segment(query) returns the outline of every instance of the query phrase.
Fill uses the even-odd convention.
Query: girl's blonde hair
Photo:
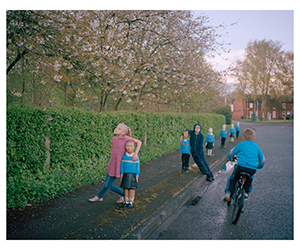
[[[126,124],[122,123],[119,123],[123,126],[125,134],[126,135],[132,137],[132,133],[130,127],[129,128]]]

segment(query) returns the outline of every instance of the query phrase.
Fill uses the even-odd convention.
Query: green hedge
[[[231,107],[228,105],[220,107],[219,107],[211,111],[214,113],[224,115],[226,118],[226,124],[230,124],[231,126],[232,120],[232,116]]]
[[[84,112],[74,109],[42,109],[30,106],[15,106],[7,108],[7,207],[25,206],[29,203],[46,200],[66,193],[80,186],[95,183],[104,178],[111,151],[111,141],[115,127],[122,121],[132,129],[133,137],[143,141],[139,156],[141,164],[173,151],[179,149],[179,137],[185,128],[192,129],[195,122],[200,122],[202,126],[202,133],[206,135],[209,127],[213,127],[215,135],[219,133],[224,120],[222,116],[215,114],[199,114],[157,113],[141,111],[131,112],[116,112],[106,113]],[[47,137],[50,137],[50,166],[46,164],[47,150],[45,143]]]

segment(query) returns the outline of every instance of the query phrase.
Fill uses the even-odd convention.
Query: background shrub
[[[211,111],[214,113],[224,115],[226,118],[226,124],[231,124],[232,122],[232,115],[231,108],[228,104],[227,106],[219,107]]]

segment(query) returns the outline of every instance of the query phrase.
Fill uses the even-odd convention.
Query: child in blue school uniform
[[[140,171],[140,166],[139,159],[138,157],[136,161],[131,160],[134,153],[135,145],[132,141],[128,141],[126,144],[126,152],[122,158],[121,163],[120,169],[121,179],[121,185],[120,185],[124,190],[124,195],[125,201],[124,199],[123,207],[128,207],[132,209],[135,196],[135,191],[137,187],[138,180]]]
[[[225,146],[225,140],[226,142],[227,134],[226,125],[224,124],[222,128],[223,128],[220,133],[221,144],[221,148],[224,148]]]
[[[231,124],[231,127],[229,131],[230,136],[231,140],[231,142],[234,142],[235,133],[236,133],[234,126],[234,124]]]
[[[211,128],[209,128],[209,132],[206,136],[206,144],[207,152],[207,156],[210,157],[212,156],[212,150],[214,146],[215,141],[215,137],[213,133],[213,129]]]
[[[234,168],[232,175],[228,178],[227,185],[225,190],[225,194],[224,201],[229,201],[234,191],[235,185],[239,178],[240,173],[243,172],[250,174],[250,178],[247,178],[244,185],[245,193],[245,199],[249,198],[249,195],[252,190],[252,185],[253,177],[257,170],[263,168],[265,162],[265,158],[261,150],[258,145],[254,142],[255,138],[255,131],[250,128],[245,129],[243,137],[244,141],[240,143],[230,151],[227,155],[228,158],[232,160],[235,155],[237,158],[237,163]]]
[[[238,122],[237,121],[236,130],[236,138],[239,138],[240,127],[240,123]]]
[[[189,168],[189,160],[191,152],[191,147],[189,137],[189,132],[187,129],[183,134],[183,139],[181,140],[180,147],[180,152],[182,160],[182,172],[188,172]]]

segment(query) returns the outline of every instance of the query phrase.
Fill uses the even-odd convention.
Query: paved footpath
[[[92,203],[87,200],[97,194],[103,185],[103,181],[97,184],[81,187],[63,196],[23,209],[13,209],[7,210],[7,239],[145,239],[166,219],[180,206],[190,198],[195,190],[200,186],[206,184],[205,177],[200,172],[198,168],[193,168],[187,173],[181,173],[181,162],[179,150],[165,156],[141,165],[141,173],[133,209],[124,208],[119,204],[115,203],[118,199],[118,195],[108,190],[104,197],[104,201]],[[214,175],[223,166],[226,160],[225,155],[238,143],[242,141],[241,137],[231,144],[229,137],[226,141],[226,148],[220,148],[220,142],[219,135],[215,134],[216,138],[216,142],[213,151],[214,156],[206,158]],[[241,132],[245,129],[245,125],[241,122]],[[115,180],[114,185],[120,186],[119,180]],[[190,165],[194,163],[191,156]],[[203,131],[204,137],[207,131]]]

